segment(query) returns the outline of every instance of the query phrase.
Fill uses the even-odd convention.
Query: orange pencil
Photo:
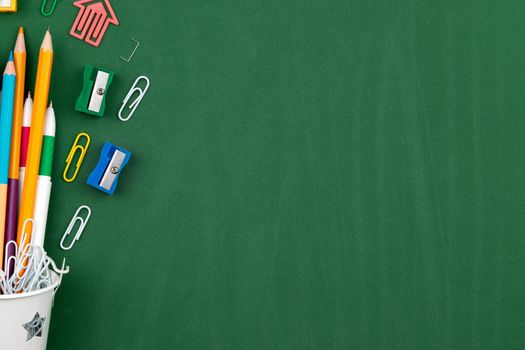
[[[45,35],[40,49],[34,100],[32,122],[28,148],[26,170],[21,201],[18,225],[18,233],[17,238],[18,244],[26,244],[31,240],[30,233],[26,236],[26,241],[21,243],[23,222],[28,219],[33,218],[34,212],[35,198],[42,147],[44,121],[48,102],[50,81],[52,72],[53,54],[52,38],[49,29]],[[31,232],[32,228],[31,224],[27,224],[27,232]]]

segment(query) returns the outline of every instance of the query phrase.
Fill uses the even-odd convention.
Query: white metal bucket
[[[37,291],[27,293],[12,295],[0,295],[0,349],[13,350],[46,350],[52,308],[55,294],[60,284],[61,280],[59,276],[50,270],[53,282],[51,286]]]

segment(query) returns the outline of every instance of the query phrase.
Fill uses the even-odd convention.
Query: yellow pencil
[[[26,169],[20,208],[17,240],[19,244],[27,244],[31,238],[29,232],[25,242],[21,242],[23,222],[28,219],[33,217],[37,181],[40,162],[43,134],[43,129],[48,101],[50,81],[51,77],[53,58],[53,50],[51,34],[48,29],[45,35],[40,49],[34,100],[31,130],[29,140]],[[31,232],[32,228],[29,223],[26,231]]]

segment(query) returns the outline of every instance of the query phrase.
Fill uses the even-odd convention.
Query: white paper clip
[[[63,250],[68,251],[74,246],[75,242],[79,240],[88,222],[91,215],[91,208],[85,205],[83,205],[78,208],[73,217],[69,225],[60,242],[60,246]],[[74,238],[68,246],[65,246],[64,243],[65,239],[70,235],[77,221],[80,222],[80,225],[74,237]],[[84,208],[87,212],[87,216],[84,218],[78,215]]]
[[[132,116],[149,88],[150,82],[149,78],[145,76],[139,76],[135,81],[133,85],[126,96],[123,102],[122,106],[119,111],[118,114],[119,119],[124,122],[128,121]],[[132,96],[136,92],[140,93],[139,94],[134,101],[130,104],[128,108],[130,111],[127,117],[122,116],[125,108]],[[143,79],[147,82],[144,88],[141,88],[136,85]]]

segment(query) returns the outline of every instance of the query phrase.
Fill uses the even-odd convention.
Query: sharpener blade
[[[106,89],[109,78],[109,73],[102,71],[98,71],[96,77],[91,96],[88,108],[88,110],[95,112],[99,112],[101,108],[103,98],[106,92]]]
[[[103,188],[109,191],[113,185],[114,182],[126,157],[126,154],[118,150],[116,150],[111,159],[99,184]]]

